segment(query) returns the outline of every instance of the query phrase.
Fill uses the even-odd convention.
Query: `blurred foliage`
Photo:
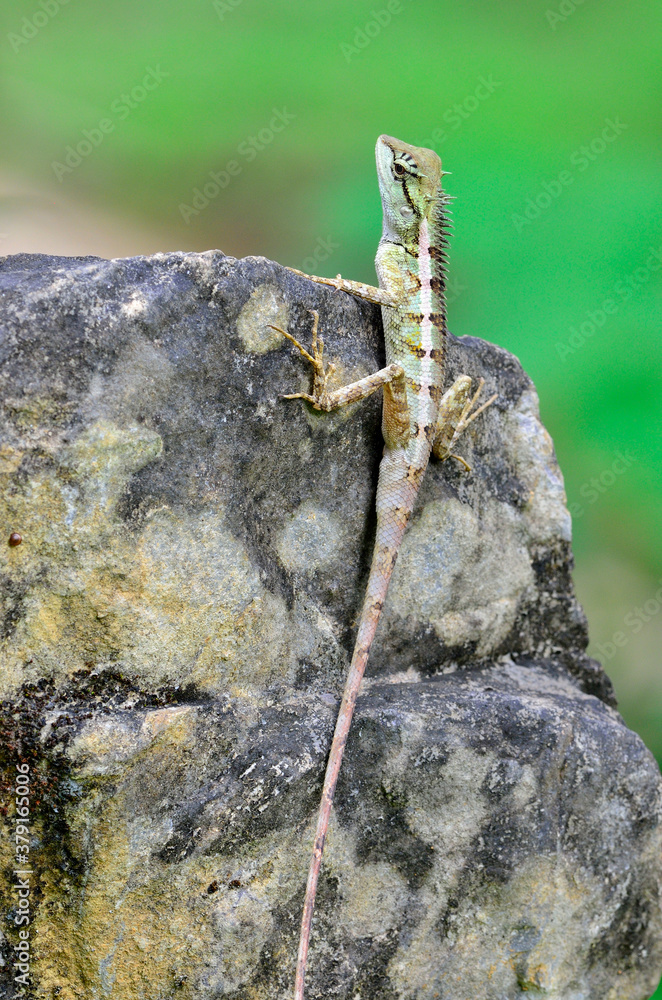
[[[449,314],[452,331],[487,338],[516,353],[540,390],[543,417],[554,438],[574,516],[578,588],[592,624],[592,650],[613,674],[624,713],[662,760],[662,684],[658,667],[662,642],[662,477],[660,316],[662,261],[660,141],[662,7],[653,0],[510,0],[473,0],[459,5],[429,0],[190,0],[186,4],[165,0],[17,0],[0,8],[0,252],[37,248],[20,228],[26,216],[57,231],[44,250],[72,244],[80,205],[93,230],[81,230],[77,252],[131,253],[218,247],[231,255],[262,254],[292,265],[374,281],[372,262],[381,225],[372,149],[381,131],[437,149],[450,172],[445,186],[455,198]]]

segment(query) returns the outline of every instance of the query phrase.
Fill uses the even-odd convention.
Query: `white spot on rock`
[[[567,508],[563,479],[555,457],[552,439],[540,421],[538,395],[533,388],[523,394],[517,406],[504,415],[503,441],[507,452],[507,459],[529,491],[529,499],[522,512],[533,543],[542,545],[552,543],[559,538],[569,542],[571,538],[571,519]]]
[[[331,563],[341,547],[342,530],[338,518],[307,500],[296,510],[282,533],[277,546],[278,555],[284,567],[289,570],[310,573]]]
[[[237,332],[246,350],[252,353],[262,354],[280,347],[284,340],[283,335],[272,329],[271,324],[287,330],[289,319],[288,304],[281,291],[276,285],[262,284],[255,289],[241,311],[237,320]]]
[[[130,318],[145,314],[147,307],[147,303],[143,295],[138,292],[135,292],[128,301],[122,304],[121,311],[125,316]]]
[[[506,637],[514,622],[519,608],[534,587],[534,576],[520,514],[509,505],[495,500],[488,500],[480,513],[454,499],[429,502],[405,536],[400,557],[395,569],[387,607],[389,613],[431,624],[446,645],[454,646],[477,642],[476,655],[487,655]]]

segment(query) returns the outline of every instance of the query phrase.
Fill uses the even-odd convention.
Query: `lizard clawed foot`
[[[463,457],[454,453],[449,453],[448,457],[454,459],[462,464],[467,472],[469,473],[472,471],[472,467],[468,463]]]
[[[471,381],[468,377],[462,375],[443,399],[448,399],[452,408],[447,419],[443,424],[433,446],[434,455],[443,461],[453,457],[464,466],[467,472],[471,472],[471,467],[464,458],[456,454],[451,450],[466,427],[492,404],[497,398],[497,393],[493,394],[486,402],[473,409],[484,387],[484,379],[480,377],[477,389],[472,396],[462,403],[470,387]]]
[[[313,383],[312,394],[304,393],[285,394],[282,398],[289,399],[303,399],[310,403],[315,409],[322,410],[326,409],[325,402],[327,395],[327,383],[329,376],[335,371],[335,367],[331,362],[325,367],[323,359],[324,345],[322,337],[318,335],[319,313],[315,310],[310,310],[313,317],[312,340],[312,354],[295,338],[286,331],[270,324],[270,328],[279,332],[294,344],[300,352],[313,366]]]
[[[475,409],[473,408],[477,401],[485,384],[485,380],[481,377],[479,380],[478,387],[472,397],[466,403],[456,429],[451,446],[457,439],[468,425],[490,406],[497,398],[498,394],[494,393],[487,401]],[[464,458],[454,453],[449,453],[449,457],[453,458],[460,462],[465,468],[467,472],[471,473],[471,467]]]
[[[456,436],[459,436],[467,426],[492,404],[497,399],[498,394],[494,393],[488,400],[474,410],[473,408],[478,399],[486,381],[481,377],[479,380],[478,387],[472,397],[467,403],[464,408],[456,430]]]

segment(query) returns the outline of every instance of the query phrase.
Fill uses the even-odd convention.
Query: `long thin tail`
[[[377,536],[369,579],[352,659],[336,724],[326,771],[312,857],[309,872],[302,919],[295,985],[295,1000],[303,1000],[306,964],[315,898],[322,857],[337,780],[359,689],[409,514],[401,508],[398,512],[389,512],[391,516],[378,519]]]

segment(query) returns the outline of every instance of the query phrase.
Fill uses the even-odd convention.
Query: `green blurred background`
[[[27,251],[120,256],[174,249],[219,249],[237,256],[257,253],[303,269],[371,281],[381,219],[372,148],[381,131],[437,150],[450,173],[445,186],[455,198],[449,316],[453,332],[481,336],[517,354],[539,388],[543,420],[553,435],[573,514],[577,588],[590,622],[593,654],[602,660],[614,681],[623,714],[662,761],[662,676],[661,387],[662,209],[660,159],[662,5],[652,0],[476,0],[459,4],[425,0],[287,0],[189,0],[185,3],[148,0],[15,0],[0,9],[0,253]]]

